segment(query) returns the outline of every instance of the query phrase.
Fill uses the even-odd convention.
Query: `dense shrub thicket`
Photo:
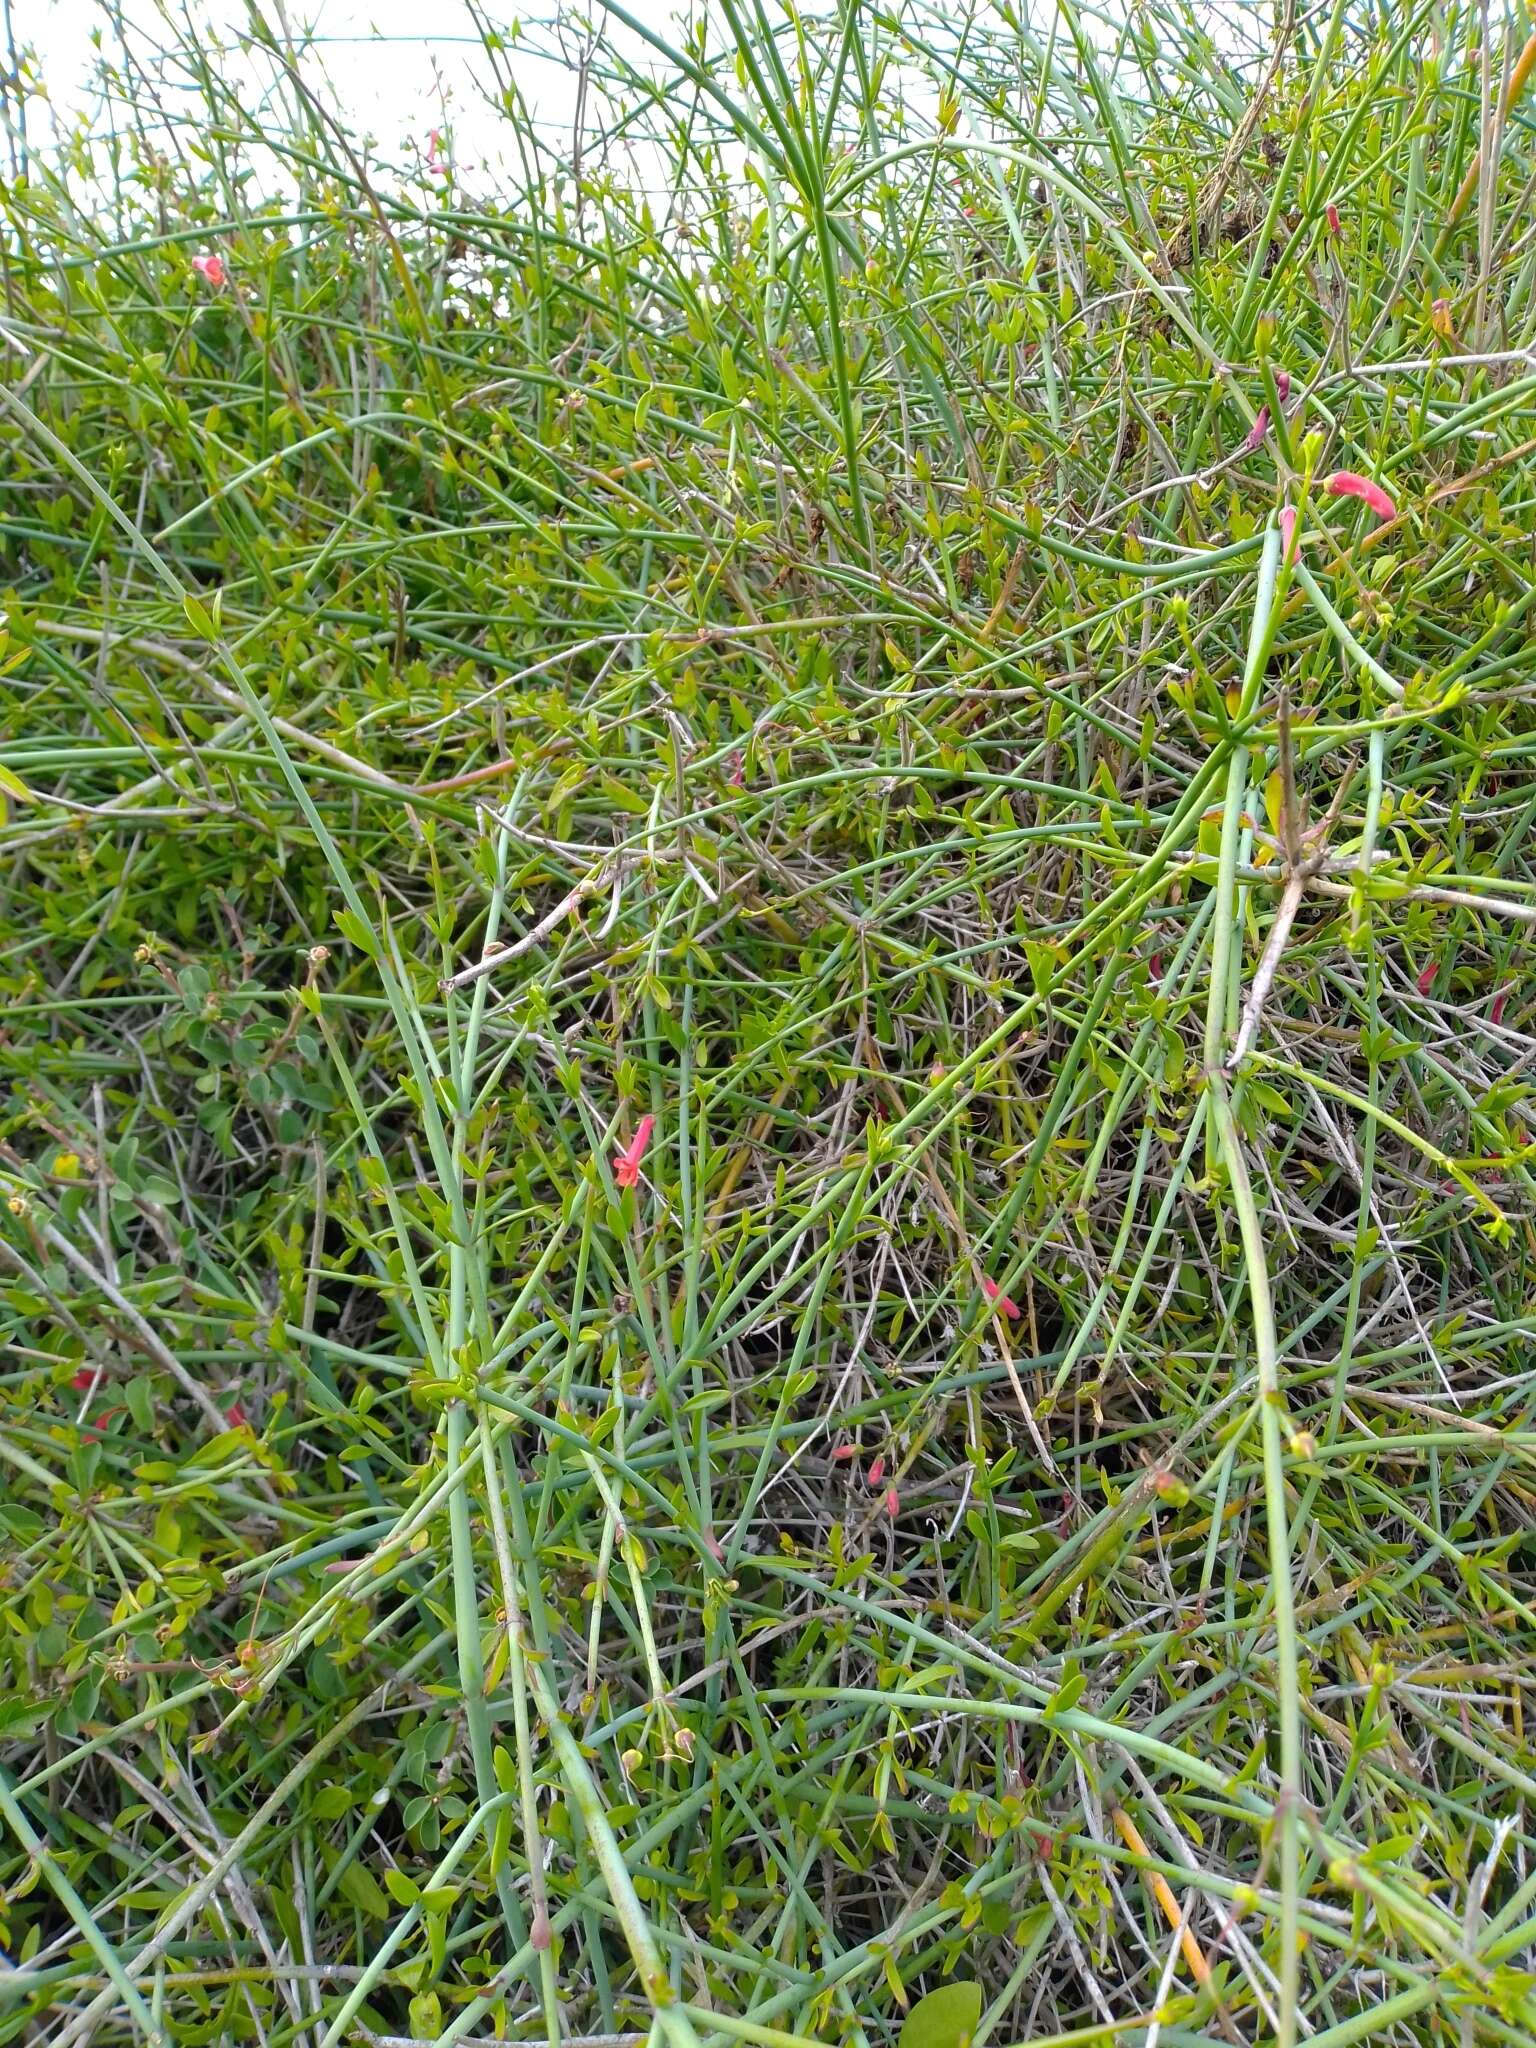
[[[60,147],[12,116],[0,246],[0,766],[7,858],[0,894],[0,1656],[0,2043],[655,2040],[659,2048],[1001,2043],[1523,2042],[1536,2026],[1533,1770],[1532,986],[1536,233],[1530,21],[1517,5],[1246,8],[1215,37],[1171,1],[1124,12],[848,0],[818,17],[732,0],[665,30],[637,5],[588,24],[520,28],[470,9],[510,172],[477,171],[449,110],[407,163],[346,129],[319,53],[253,8],[238,40],[115,29],[93,128]],[[557,33],[581,73],[579,128],[556,146],[526,111],[527,51]]]

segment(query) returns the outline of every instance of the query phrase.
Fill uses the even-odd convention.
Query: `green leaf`
[[[427,2039],[436,2039],[441,2030],[442,2018],[441,2001],[435,1991],[427,1990],[416,1995],[410,2000],[408,2011],[412,2033]]]
[[[132,1419],[141,1432],[148,1434],[153,1427],[155,1418],[154,1395],[151,1377],[147,1374],[140,1374],[125,1383],[125,1397]]]
[[[488,1867],[493,1879],[497,1877],[505,1866],[510,1849],[514,1819],[513,1809],[504,1806],[496,1816],[490,1845]]]
[[[921,1998],[906,2015],[899,2039],[899,2048],[967,2048],[981,2016],[983,2002],[981,1986],[974,1982],[962,1981],[943,1985]]]
[[[389,1917],[389,1900],[369,1870],[359,1862],[354,1861],[346,1866],[337,1882],[337,1888],[350,1904],[369,1918],[380,1919]],[[393,1877],[398,1874],[392,1870],[387,1875]]]
[[[183,595],[183,609],[188,622],[196,633],[205,640],[212,641],[218,638],[222,596],[220,591],[214,593],[210,607],[205,606],[198,598],[190,594]]]
[[[376,949],[374,934],[365,922],[349,909],[343,908],[336,913],[335,922],[337,929],[345,939],[366,955],[372,956]]]
[[[40,1700],[25,1700],[18,1698],[0,1702],[0,1735],[7,1739],[19,1739],[29,1734],[43,1716],[46,1708]]]
[[[1086,1676],[1079,1670],[1069,1670],[1062,1683],[1044,1709],[1044,1719],[1050,1720],[1072,1708],[1086,1688]]]
[[[313,1697],[329,1702],[338,1698],[344,1689],[330,1656],[317,1644],[311,1651],[306,1665],[309,1689]]]

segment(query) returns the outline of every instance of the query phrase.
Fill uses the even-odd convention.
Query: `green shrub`
[[[0,1447],[5,1699],[0,1716],[0,2042],[614,2038],[694,2043],[1231,2042],[1529,2038],[1532,1401],[1531,992],[1533,333],[1528,22],[1516,11],[1344,6],[1210,36],[1172,4],[1117,18],[847,4],[815,19],[723,1],[707,35],[611,16],[586,39],[579,162],[526,111],[521,68],[553,30],[485,28],[480,70],[518,173],[496,186],[436,133],[401,168],[331,111],[316,52],[251,13],[237,47],[128,32],[94,128],[57,147],[12,123],[0,313],[0,775],[10,859],[0,900]]]

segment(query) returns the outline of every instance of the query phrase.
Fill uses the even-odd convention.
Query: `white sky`
[[[283,11],[294,34],[314,33],[302,67],[311,79],[322,66],[337,104],[357,132],[373,135],[386,158],[424,151],[432,127],[450,130],[456,162],[465,170],[497,157],[505,127],[483,98],[489,67],[465,0],[289,0]],[[92,34],[104,31],[106,18],[95,0],[10,0],[18,41],[34,48],[49,100],[29,99],[28,124],[33,144],[42,144],[51,124],[91,109],[90,79],[97,56]],[[568,137],[576,103],[576,67],[511,44],[504,60],[540,123],[552,136]],[[244,14],[238,0],[192,0],[177,12],[221,41],[232,42]],[[675,42],[678,34],[678,0],[625,0],[630,12]],[[170,42],[152,0],[125,0],[124,13],[154,43]],[[503,0],[491,0],[484,13],[505,29],[517,18],[517,8]],[[650,70],[643,43],[607,23],[609,41],[622,40]],[[279,10],[269,2],[266,15],[275,29]],[[547,29],[539,31],[540,44],[552,49]]]
[[[300,54],[300,69],[359,136],[368,137],[372,161],[402,166],[408,178],[420,178],[433,128],[447,134],[456,184],[502,190],[504,167],[521,187],[507,121],[487,100],[491,69],[467,0],[262,0],[268,22],[310,39]],[[29,98],[26,122],[31,145],[46,149],[48,137],[85,119],[100,132],[102,109],[89,84],[97,58],[96,36],[112,33],[98,0],[8,0],[16,36],[34,49],[48,98]],[[563,157],[569,146],[577,100],[577,34],[537,26],[520,42],[508,42],[502,58],[550,147]],[[185,46],[200,31],[230,47],[246,18],[244,0],[121,0],[122,12],[139,33],[137,47]],[[1261,47],[1270,6],[1255,0],[1196,0],[1198,10],[1229,43],[1228,29],[1243,21]],[[624,0],[630,13],[675,45],[683,41],[690,0]],[[641,74],[659,75],[667,67],[639,38],[607,17],[604,40],[633,57]],[[625,182],[656,190],[663,159],[641,146],[624,167]],[[1116,39],[1108,26],[1128,0],[1100,0],[1101,21],[1088,0],[1085,25],[1105,49]],[[937,101],[931,81],[903,70],[903,90],[910,103],[931,116]],[[481,0],[482,13],[506,35],[519,16],[519,0]],[[228,76],[253,80],[269,76],[268,59],[255,64],[233,52],[217,61]],[[1022,11],[1043,28],[1054,12],[1052,0],[1023,0]],[[566,12],[603,19],[602,0],[567,0]],[[559,0],[531,0],[534,17],[553,12]],[[200,114],[200,103],[189,99],[188,113]],[[175,87],[166,102],[174,112]]]

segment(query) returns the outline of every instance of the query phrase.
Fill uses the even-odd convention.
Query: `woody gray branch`
[[[547,936],[586,899],[600,892],[611,880],[614,893],[613,911],[617,909],[617,899],[622,887],[622,869],[617,863],[605,861],[576,884],[552,909],[518,940],[489,954],[476,963],[439,982],[439,989],[446,993],[469,985],[525,954]]]
[[[1278,708],[1279,769],[1282,791],[1280,834],[1286,865],[1286,881],[1268,939],[1253,977],[1236,1042],[1226,1063],[1229,1071],[1237,1067],[1253,1044],[1284,948],[1307,884],[1321,871],[1328,861],[1327,836],[1339,812],[1351,777],[1343,777],[1326,817],[1311,829],[1304,823],[1304,803],[1297,791],[1288,700],[1282,695]]]
[[[1327,835],[1340,809],[1351,778],[1344,776],[1327,816],[1315,827],[1303,829],[1295,790],[1288,707],[1282,703],[1280,714],[1280,767],[1283,799],[1279,848],[1285,859],[1283,890],[1265,947],[1253,977],[1234,1047],[1226,1063],[1229,1071],[1237,1067],[1252,1048],[1289,934],[1302,898],[1309,889],[1332,898],[1351,899],[1359,885],[1360,865],[1354,858],[1336,862],[1327,849]],[[1390,900],[1428,901],[1536,925],[1536,904],[1431,884],[1394,883]],[[1239,878],[1248,884],[1272,881],[1272,872],[1258,868],[1239,869]],[[1358,879],[1346,882],[1328,872],[1335,867],[1350,869]],[[1385,865],[1393,857],[1382,852],[1375,858]]]
[[[1286,886],[1253,978],[1235,1045],[1226,1061],[1229,1071],[1238,1065],[1257,1035],[1265,1004],[1307,885],[1327,860],[1327,837],[1351,778],[1343,778],[1325,820],[1310,831],[1303,821],[1303,803],[1296,793],[1296,757],[1290,743],[1290,702],[1283,695],[1280,699],[1280,845],[1286,857]]]

